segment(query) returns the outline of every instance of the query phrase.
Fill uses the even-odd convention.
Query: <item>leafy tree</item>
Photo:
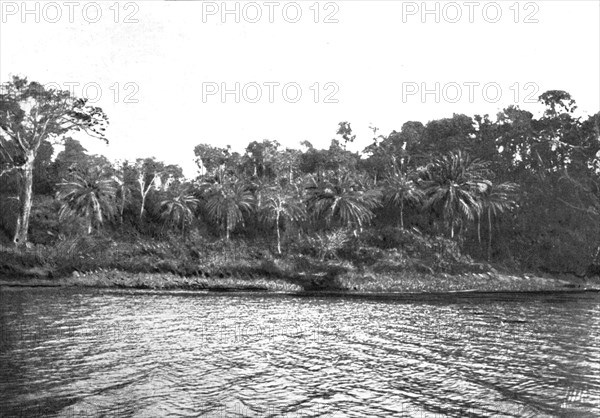
[[[325,169],[328,159],[327,151],[314,148],[310,142],[305,141],[301,144],[307,147],[307,150],[301,154],[299,168],[302,173],[307,174],[315,174],[319,178],[321,177],[322,173]]]
[[[137,159],[134,166],[137,177],[137,187],[140,197],[140,209],[139,218],[142,222],[147,200],[149,194],[152,190],[165,189],[171,181],[178,180],[183,177],[181,168],[175,165],[166,165],[162,162],[158,161],[154,158],[147,158],[143,159]]]
[[[225,148],[220,148],[205,144],[199,144],[193,149],[196,156],[196,163],[200,170],[200,176],[205,179],[211,179],[216,182],[221,183],[227,178],[237,174],[241,166],[241,156],[236,152],[232,152],[229,145]]]
[[[396,150],[397,153],[400,150],[404,150],[410,155],[416,157],[422,152],[422,143],[426,128],[421,122],[415,121],[411,121],[403,124],[400,132],[393,131],[386,139],[392,149]]]
[[[19,211],[13,241],[17,245],[23,245],[27,242],[32,200],[34,162],[43,141],[59,141],[69,132],[82,131],[90,135],[104,140],[104,131],[108,120],[100,108],[87,105],[87,100],[73,97],[70,92],[47,89],[41,84],[19,77],[14,78],[3,85],[0,94],[0,147],[8,161],[0,172],[0,176],[12,172],[18,172],[22,179],[19,189]]]
[[[302,144],[308,147],[307,151],[300,156],[300,162],[299,167],[302,172],[306,174],[315,174],[318,180],[321,180],[325,171],[348,171],[355,172],[359,159],[359,155],[345,149],[336,139],[332,139],[328,150],[319,150],[315,148],[307,141]]]
[[[476,146],[476,133],[474,121],[471,117],[461,114],[454,114],[452,118],[445,118],[428,122],[422,133],[418,143],[413,142],[409,150],[410,154],[415,156],[419,162],[418,156],[425,158],[437,154],[444,155],[457,149],[465,150],[470,153]]]
[[[497,124],[491,120],[488,114],[482,115],[474,115],[475,133],[475,138],[473,141],[475,144],[470,151],[471,158],[474,158],[489,162],[490,169],[495,172],[499,173],[506,170],[506,166],[501,164],[500,154],[498,140],[499,133]]]
[[[298,150],[287,148],[283,152],[279,152],[275,157],[275,160],[273,166],[280,184],[285,183],[288,185],[293,185],[299,171],[300,160],[302,153]]]
[[[373,143],[363,150],[363,155],[369,157],[360,160],[359,167],[367,171],[374,179],[376,184],[380,178],[386,177],[388,173],[396,171],[405,166],[405,161],[407,161],[409,156],[405,149],[407,143],[402,143],[391,139],[392,135],[398,134],[394,131],[387,137],[380,135],[373,138]],[[378,129],[373,127],[374,135]]]
[[[339,129],[338,127],[337,135],[341,135],[344,141],[344,149],[347,148],[347,145],[355,140],[356,136],[357,135],[353,135],[353,132],[350,123],[346,121],[345,121],[338,123]]]
[[[68,137],[63,140],[64,149],[58,153],[54,162],[53,163],[53,168],[55,177],[58,183],[68,178],[72,172],[79,168],[84,170],[88,165],[84,163],[89,156],[86,150],[79,141],[70,137]]]
[[[246,162],[250,169],[250,175],[256,177],[274,178],[277,172],[276,164],[280,145],[277,141],[264,140],[261,142],[253,141],[246,147]]]
[[[340,146],[340,142],[334,139],[330,142],[330,146],[326,153],[326,163],[324,167],[326,170],[339,171],[345,171],[356,172],[356,168],[359,160],[359,154],[346,150],[345,146]]]

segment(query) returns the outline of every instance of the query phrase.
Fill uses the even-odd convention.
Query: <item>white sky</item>
[[[411,119],[425,122],[457,113],[494,115],[501,109],[515,103],[533,112],[540,107],[523,101],[530,92],[537,95],[554,88],[572,93],[584,115],[600,111],[600,1],[519,1],[477,2],[471,7],[464,2],[426,2],[432,11],[438,3],[440,23],[436,23],[434,13],[421,22],[422,2],[381,1],[344,1],[319,3],[319,23],[314,23],[314,1],[298,1],[303,14],[298,23],[287,23],[282,12],[285,1],[274,7],[273,23],[269,23],[269,6],[256,1],[264,16],[258,23],[244,22],[243,1],[240,5],[240,24],[230,15],[221,23],[221,2],[122,2],[115,7],[113,1],[99,2],[103,14],[95,24],[95,5],[78,2],[71,7],[63,2],[27,2],[33,13],[23,16],[22,2],[2,1],[0,5],[0,81],[5,82],[12,75],[21,75],[42,83],[81,83],[73,89],[78,96],[84,95],[83,84],[92,83],[86,94],[93,99],[98,85],[102,95],[98,102],[110,118],[108,147],[93,139],[82,141],[87,150],[116,159],[154,156],[163,161],[180,164],[187,175],[195,174],[193,147],[201,142],[223,147],[228,144],[240,152],[251,140],[274,139],[286,146],[297,147],[303,139],[325,148],[335,136],[338,122],[348,120],[358,136],[352,149],[362,149],[373,141],[369,125],[376,125],[384,135]],[[261,84],[263,96],[259,103],[234,103],[234,95],[228,95],[224,104],[219,94],[202,98],[203,83],[225,83],[233,90],[235,82]],[[432,90],[438,81],[441,94],[446,83],[459,83],[463,98],[452,104],[441,95],[437,104],[433,93],[422,99],[420,93],[403,98],[403,90],[423,84]],[[285,102],[281,86],[290,82],[300,85],[303,97],[296,103]],[[482,88],[486,83],[497,83],[501,96],[497,104],[485,99]],[[325,88],[325,83],[336,83],[338,103],[324,103],[324,98],[334,87]],[[269,103],[269,89],[265,82],[281,83],[274,88],[274,103]],[[314,104],[314,91],[309,88],[320,82],[319,102]],[[457,90],[450,85],[445,90],[447,99],[453,100]],[[473,104],[469,98],[469,87],[463,83],[481,83],[473,88]],[[463,15],[458,23],[447,22],[456,16],[457,5]],[[331,12],[339,23],[322,23]],[[254,18],[256,8],[246,7],[246,17]],[[496,23],[487,22],[496,18],[496,4],[503,14]],[[294,7],[289,5],[285,17],[294,19]],[[115,104],[115,83],[119,83],[120,96]],[[138,103],[124,103],[129,92]],[[496,93],[492,84],[487,94],[492,100]],[[124,23],[130,13],[137,23]],[[256,91],[249,87],[246,94],[252,98]],[[63,17],[56,17],[57,4]],[[538,23],[524,23],[527,17]],[[74,12],[70,23],[69,6]],[[216,15],[207,13],[219,7]]]

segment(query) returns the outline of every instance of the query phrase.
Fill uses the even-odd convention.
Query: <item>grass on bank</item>
[[[371,231],[355,235],[349,231],[339,230],[310,237],[298,242],[290,243],[287,254],[280,256],[271,248],[272,243],[262,240],[208,240],[197,236],[186,239],[170,235],[160,241],[138,236],[115,241],[106,236],[97,235],[63,239],[51,245],[37,245],[18,250],[6,244],[0,250],[0,276],[11,279],[27,277],[47,280],[64,285],[161,289],[219,290],[263,290],[289,292],[302,291],[409,292],[436,292],[478,290],[488,291],[503,290],[535,290],[560,288],[571,282],[532,277],[525,279],[520,275],[500,274],[488,264],[477,263],[461,254],[456,243],[445,238],[424,236],[416,231],[389,228],[382,231]]]

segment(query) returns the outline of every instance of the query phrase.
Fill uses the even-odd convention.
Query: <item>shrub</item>
[[[350,237],[348,231],[345,229],[337,229],[330,231],[316,234],[316,235],[307,237],[307,243],[309,247],[313,249],[313,255],[314,255],[321,260],[334,259],[332,258],[339,259],[339,253],[350,241]]]

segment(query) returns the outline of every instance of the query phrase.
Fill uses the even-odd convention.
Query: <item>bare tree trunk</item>
[[[140,215],[140,221],[144,220],[143,219],[143,215],[145,207],[145,201],[148,194],[151,188],[153,187],[157,177],[155,173],[149,183],[145,183],[143,176],[139,177],[138,181],[140,185],[140,192],[142,200],[141,204]]]
[[[281,254],[281,241],[279,225],[280,214],[281,213],[277,212],[276,219],[277,241],[277,245],[278,253]]]
[[[122,193],[121,200],[122,200],[120,209],[119,214],[120,224],[122,227],[123,223],[123,217],[125,202],[125,188],[124,183],[121,187],[121,195]]]
[[[141,222],[143,218],[144,208],[145,204],[146,194],[142,193],[142,199],[140,213],[140,220]]]
[[[34,161],[34,151],[29,151],[26,155],[26,161],[21,171],[23,183],[20,188],[19,195],[20,207],[13,241],[16,246],[21,246],[26,244],[28,239],[28,230],[32,204],[33,167]]]

